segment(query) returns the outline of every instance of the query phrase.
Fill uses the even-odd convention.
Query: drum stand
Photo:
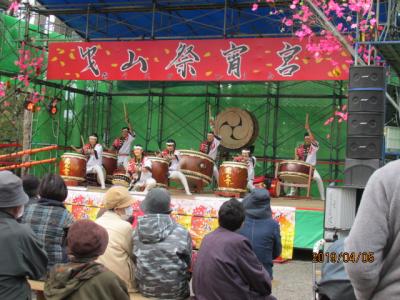
[[[307,199],[311,199],[310,195],[312,178],[313,178],[313,168],[310,168],[308,179],[307,183],[304,184],[300,183],[292,183],[281,181],[278,177],[278,172],[279,164],[276,164],[275,173],[275,178],[278,178],[279,182],[279,185],[282,187],[287,186],[287,187],[306,188],[307,190],[307,194],[305,198]],[[304,197],[292,196],[287,196],[285,197],[298,198],[302,198]]]

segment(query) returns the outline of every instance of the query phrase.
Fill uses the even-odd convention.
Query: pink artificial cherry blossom
[[[8,9],[7,8],[7,13],[10,14],[14,15],[18,10],[20,6],[20,0],[16,0],[12,1]]]
[[[6,84],[4,82],[0,82],[0,97],[4,97],[5,96]]]

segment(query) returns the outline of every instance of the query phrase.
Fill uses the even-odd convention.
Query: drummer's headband
[[[89,138],[95,138],[97,141],[98,137],[94,135],[90,135]]]
[[[242,153],[250,153],[250,150],[242,150]]]
[[[142,146],[134,146],[134,150],[143,150]]]
[[[175,144],[171,142],[167,142],[166,145],[169,146],[174,146]]]

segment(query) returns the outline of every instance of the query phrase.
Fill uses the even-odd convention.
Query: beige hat
[[[128,189],[124,187],[120,186],[110,188],[105,194],[104,199],[104,207],[107,209],[121,208],[125,208],[128,207],[134,203],[134,200],[129,193]]]

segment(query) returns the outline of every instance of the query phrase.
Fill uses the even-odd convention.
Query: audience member
[[[245,197],[243,201],[243,205],[245,210],[245,220],[238,232],[246,237],[250,242],[254,252],[259,260],[272,278],[273,259],[277,258],[281,253],[282,248],[281,244],[280,229],[279,223],[272,218],[272,213],[271,209],[269,192],[264,188],[255,188],[252,192]]]
[[[22,177],[23,186],[24,192],[28,195],[29,199],[28,205],[37,203],[39,199],[39,189],[40,181],[36,176],[30,175],[26,175]]]
[[[95,261],[98,257],[103,254],[107,247],[108,239],[107,231],[101,226],[90,220],[79,220],[72,225],[67,236],[68,251],[71,259],[70,263],[56,265],[50,273],[45,285],[44,293],[47,300],[60,300],[64,299],[73,300],[130,300],[126,285],[119,277],[109,270],[103,265]]]
[[[339,262],[327,259],[324,260],[321,270],[321,279],[318,283],[318,289],[317,287],[318,296],[318,300],[356,300],[355,294],[349,278],[345,270],[345,264],[341,258]],[[325,248],[325,253],[329,253],[330,256],[336,255],[337,258],[343,256],[344,250],[344,238],[341,238],[332,243],[326,250]]]
[[[4,300],[27,299],[31,299],[31,290],[26,278],[37,280],[46,274],[47,257],[42,244],[37,238],[31,229],[26,225],[17,223],[17,219],[23,214],[24,206],[28,203],[29,197],[23,192],[22,180],[9,171],[1,171],[0,174],[0,269],[0,299]]]
[[[67,262],[66,248],[65,241],[68,229],[74,221],[72,214],[66,209],[63,203],[67,197],[68,191],[64,181],[58,174],[46,174],[43,178],[40,184],[39,191],[40,198],[37,204],[28,205],[22,218],[22,222],[30,225],[32,229],[43,244],[47,253],[49,262],[48,267],[49,271],[55,264]]]
[[[99,257],[98,262],[103,264],[109,269],[120,277],[127,285],[130,290],[135,289],[134,264],[132,260],[133,240],[133,230],[131,224],[127,221],[129,217],[133,215],[133,210],[132,205],[134,201],[129,193],[127,188],[119,186],[110,188],[106,193],[104,197],[104,205],[106,210],[103,215],[96,220],[96,223],[100,225],[106,229],[108,233],[109,239],[108,247],[103,255]]]
[[[134,237],[134,253],[137,270],[136,275],[139,290],[144,296],[162,299],[186,299],[190,296],[189,285],[190,275],[189,270],[191,262],[192,242],[189,232],[180,225],[174,222],[170,215],[171,211],[170,206],[171,199],[167,190],[160,188],[154,188],[149,191],[141,205],[141,207],[145,215],[138,218],[138,225]]]
[[[267,272],[254,253],[248,240],[243,236],[235,232],[240,228],[245,218],[243,205],[237,199],[231,199],[223,204],[220,208],[218,215],[218,219],[220,227],[207,235],[203,240],[194,266],[193,279],[193,287],[195,299],[202,300],[227,299],[232,300],[255,299],[276,299],[271,295],[271,280]]]
[[[370,178],[365,188],[357,214],[349,235],[345,241],[344,253],[348,253],[348,258],[350,262],[345,264],[345,268],[349,276],[355,291],[356,298],[361,300],[368,299],[400,299],[400,257],[399,253],[400,245],[400,197],[400,190],[399,177],[400,161],[398,160],[386,165],[374,173]]]

